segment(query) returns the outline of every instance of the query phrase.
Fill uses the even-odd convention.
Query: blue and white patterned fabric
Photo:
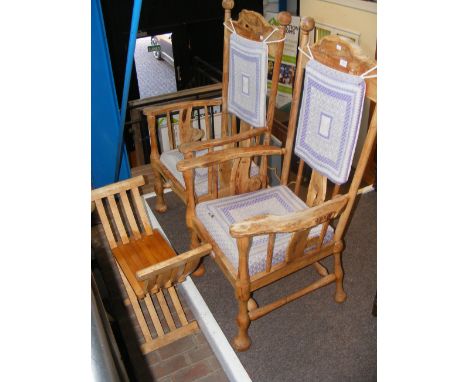
[[[185,182],[183,177],[183,173],[178,171],[176,166],[179,161],[184,159],[183,154],[177,149],[165,151],[160,157],[160,160],[165,166],[185,188]],[[201,196],[208,193],[208,168],[196,168],[195,171],[195,178],[194,182],[195,192],[197,196]],[[250,177],[255,176],[259,174],[259,169],[257,165],[252,161],[250,172]],[[196,156],[200,156],[207,153],[207,150],[203,150],[196,153]],[[223,149],[220,146],[219,149]],[[215,150],[219,148],[217,147]]]
[[[310,208],[301,200],[286,186],[276,186],[258,191],[200,203],[196,207],[196,215],[203,224],[217,244],[236,270],[238,269],[239,256],[236,240],[229,234],[229,227],[233,224],[257,215],[266,214],[282,215]],[[249,256],[249,272],[251,276],[266,269],[266,259],[268,239],[268,235],[260,235],[253,238]],[[290,233],[276,234],[272,264],[274,265],[284,261],[287,247],[291,237]],[[323,226],[319,225],[311,230],[309,237],[319,236]],[[331,241],[333,234],[333,229],[329,225],[324,239],[325,243]]]
[[[263,42],[252,41],[234,33],[230,38],[229,84],[228,89],[228,111],[234,114],[249,124],[254,127],[264,127],[266,124],[266,108],[268,57],[268,46]]]
[[[357,140],[366,88],[365,82],[363,78],[338,71],[328,67],[312,59],[306,66],[302,98],[295,147],[295,153],[309,165],[337,184],[344,184],[348,179]]]

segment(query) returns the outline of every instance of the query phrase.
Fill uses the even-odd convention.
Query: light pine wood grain
[[[343,235],[350,218],[360,183],[375,140],[377,127],[377,106],[372,113],[371,121],[362,150],[356,154],[359,159],[351,181],[349,191],[340,195],[340,186],[332,183],[331,195],[327,200],[327,184],[329,180],[313,168],[305,200],[307,205],[306,209],[281,216],[267,215],[255,216],[230,226],[229,233],[237,241],[238,261],[237,267],[233,266],[227,255],[223,252],[195,213],[195,206],[203,201],[194,194],[194,170],[201,167],[218,168],[225,162],[231,163],[230,190],[229,195],[255,191],[249,183],[256,180],[248,176],[249,161],[259,156],[263,160],[269,155],[283,155],[283,167],[281,177],[281,185],[288,185],[301,96],[304,71],[308,58],[299,53],[287,137],[284,148],[276,150],[269,146],[267,137],[265,146],[252,145],[250,142],[236,147],[227,146],[234,141],[226,138],[217,142],[226,144],[226,148],[221,152],[211,151],[200,157],[195,157],[192,150],[196,147],[201,147],[199,143],[189,143],[181,149],[186,153],[185,159],[178,163],[178,169],[183,172],[185,182],[187,186],[187,202],[186,221],[190,231],[204,242],[211,245],[215,261],[233,287],[238,304],[238,309],[236,319],[238,331],[232,342],[233,347],[238,351],[245,351],[252,345],[248,332],[251,322],[292,301],[329,284],[335,284],[335,302],[342,303],[347,299],[343,284],[344,276],[341,259],[344,246]],[[304,288],[260,307],[253,300],[252,293],[310,265],[321,277]],[[249,253],[252,240],[259,235],[269,235],[265,253],[265,270],[250,276],[248,267]],[[272,265],[275,236],[287,233],[291,233],[284,261]],[[308,16],[301,21],[300,47],[306,51],[310,33],[314,27],[314,20]],[[366,80],[367,87],[366,96],[371,101],[377,102],[377,82],[375,78]],[[338,60],[330,49],[325,54],[322,50],[319,59],[333,66]],[[301,160],[296,180],[295,193],[299,194],[300,184],[307,165]],[[240,136],[250,139],[259,137],[251,134],[251,129],[241,122]],[[319,261],[333,255],[333,271],[328,271]],[[325,234],[332,222],[335,226],[334,235],[328,242],[324,243]],[[310,229],[322,225],[319,235],[312,238],[308,237]],[[267,187],[261,179],[263,172],[262,161],[259,180],[261,188]],[[350,66],[350,70],[361,70],[358,64]],[[354,54],[354,50],[345,50],[345,54]],[[223,194],[219,192],[216,198],[222,198]],[[352,62],[353,56],[347,56]],[[214,147],[206,144],[207,148]]]
[[[131,306],[133,310],[144,339],[141,349],[144,354],[171,343],[197,330],[198,326],[196,321],[188,322],[180,300],[174,287],[177,283],[182,282],[197,266],[201,257],[210,253],[212,248],[210,244],[205,244],[178,256],[169,244],[157,229],[153,230],[143,205],[138,188],[144,185],[143,175],[116,183],[92,191],[92,201],[94,201],[121,278],[128,297],[125,301]],[[168,289],[168,295],[171,300],[180,325],[176,325],[171,311],[164,295],[164,289]],[[168,333],[165,333],[156,309],[155,302],[159,305],[169,329]],[[157,337],[153,339],[149,326],[150,322],[155,329]],[[145,317],[142,309],[142,305],[146,305],[149,318]],[[151,297],[152,293],[156,295],[156,301]],[[129,192],[133,198],[127,197]]]

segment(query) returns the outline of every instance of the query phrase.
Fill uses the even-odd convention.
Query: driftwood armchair
[[[288,187],[291,158],[293,151],[300,156],[302,134],[312,133],[298,129],[301,124],[299,111],[314,104],[315,100],[303,99],[300,105],[303,80],[306,87],[306,64],[312,63],[301,52],[298,56],[296,76],[287,139],[285,147],[261,146],[230,148],[221,152],[212,152],[196,157],[185,149],[191,145],[182,148],[188,158],[178,163],[177,168],[183,172],[188,195],[186,221],[191,232],[193,248],[199,242],[210,243],[213,248],[212,256],[234,288],[239,307],[237,316],[238,332],[231,344],[238,351],[247,350],[252,343],[247,333],[250,323],[283,305],[328,284],[335,283],[335,301],[341,303],[347,298],[343,287],[343,272],[340,258],[344,247],[343,236],[376,135],[377,128],[376,107],[372,115],[369,128],[348,191],[340,195],[340,186],[348,179],[333,181],[312,166],[310,179],[305,202],[298,196],[305,166],[309,166],[308,160],[300,159],[294,192]],[[263,306],[259,307],[252,297],[254,291],[308,266],[312,266],[321,277],[303,289]],[[215,173],[226,162],[232,162],[232,172],[230,176],[230,196],[200,202],[194,191],[194,172],[200,168],[209,168],[211,182],[216,189]],[[268,188],[261,176],[250,176],[248,168],[254,158],[263,160],[270,155],[282,155],[284,159],[280,185]],[[336,49],[336,41],[334,51],[325,49],[319,57],[328,71],[330,66],[343,72],[359,66],[360,58],[354,56],[352,50]],[[304,52],[315,51],[322,45],[308,46],[309,33],[314,27],[314,20],[308,17],[301,22],[300,48]],[[362,102],[365,97],[376,103],[376,79],[363,79],[361,81],[361,96],[356,102]],[[332,117],[324,115],[322,124],[318,133],[327,139],[333,139],[335,126]],[[334,270],[330,273],[319,261],[329,256],[334,256]],[[359,129],[361,115],[356,116],[356,129]],[[352,159],[351,152],[348,171],[345,178],[349,175]],[[342,67],[344,59],[349,69]],[[327,193],[327,183],[332,185]],[[334,76],[337,71],[332,70]]]
[[[222,94],[221,99],[186,101],[168,105],[146,108],[143,112],[147,117],[151,146],[151,164],[155,179],[156,211],[164,212],[167,208],[164,198],[164,188],[171,188],[186,204],[187,194],[183,176],[176,168],[177,162],[183,158],[183,154],[179,149],[180,145],[190,143],[189,149],[200,155],[208,151],[219,150],[237,145],[248,146],[253,138],[253,144],[269,144],[272,125],[284,42],[285,31],[291,20],[290,14],[282,11],[279,16],[280,28],[275,28],[266,22],[262,15],[252,11],[242,10],[237,21],[231,20],[231,10],[235,3],[231,0],[224,0],[222,4],[225,11],[225,18],[223,61]],[[253,127],[237,115],[228,111],[229,90],[231,53],[230,49],[231,31],[248,41],[265,42],[268,38],[268,55],[274,57],[274,66],[268,106],[263,112],[263,120],[260,126]],[[195,174],[195,192],[201,201],[209,198],[208,174],[203,168]],[[228,185],[230,170],[228,166],[224,166],[220,180],[220,195]],[[245,78],[243,91],[254,93],[254,82]],[[262,169],[253,164],[251,172],[256,173],[267,173],[266,163]],[[215,138],[215,127],[220,118],[220,133]],[[167,149],[164,151],[157,146],[162,146],[162,139],[166,142]],[[195,128],[194,119],[201,122],[200,129]],[[266,100],[266,76],[261,85],[265,92]],[[173,126],[175,117],[177,117],[177,129]],[[167,133],[167,138],[161,136],[163,130]],[[267,58],[265,58],[265,70],[267,66]]]

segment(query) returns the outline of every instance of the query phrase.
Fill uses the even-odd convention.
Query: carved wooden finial
[[[278,14],[278,19],[279,23],[283,26],[286,26],[290,24],[292,19],[291,15],[290,13],[286,11],[283,11]]]
[[[232,0],[223,0],[222,3],[223,8],[227,10],[232,10],[232,9],[234,6],[234,1]]]
[[[308,16],[301,21],[301,29],[303,32],[304,33],[309,33],[315,26],[315,22],[313,18]]]

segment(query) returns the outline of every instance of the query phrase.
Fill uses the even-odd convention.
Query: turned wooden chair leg
[[[164,190],[161,176],[158,171],[154,171],[155,177],[155,183],[154,187],[156,195],[155,210],[160,213],[162,213],[166,211],[167,210],[167,206],[164,199]]]
[[[238,301],[239,305],[239,311],[236,319],[238,327],[238,334],[234,338],[232,342],[233,348],[237,351],[244,351],[248,350],[251,344],[251,340],[248,334],[248,330],[251,321],[248,312],[248,303],[250,299],[250,293],[248,290],[248,286],[242,286],[240,282],[236,287],[236,297]]]
[[[346,300],[347,296],[343,288],[343,271],[341,261],[341,256],[343,245],[341,242],[335,245],[334,256],[334,271],[336,279],[335,280],[336,287],[335,296],[335,301],[340,304]]]
[[[199,247],[200,246],[200,242],[198,237],[195,231],[191,229],[190,228],[191,234],[191,249],[195,249]],[[203,259],[200,259],[200,262],[197,268],[192,274],[193,276],[200,277],[204,275],[206,271],[204,264],[202,263]]]

